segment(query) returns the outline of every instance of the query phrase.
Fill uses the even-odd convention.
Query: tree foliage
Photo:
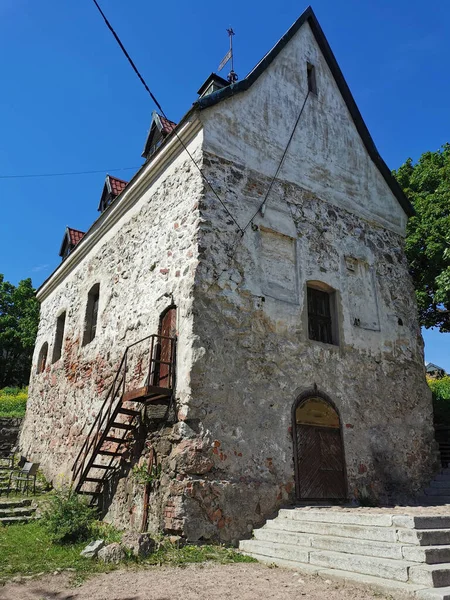
[[[33,350],[37,332],[39,317],[39,304],[35,296],[35,292],[30,278],[20,281],[17,287],[4,280],[4,276],[0,273],[0,388],[17,385],[22,386],[28,383],[31,366]]]
[[[410,265],[415,287],[421,324],[426,327],[438,327],[441,332],[450,332],[450,144],[446,143],[440,150],[424,153],[415,165],[410,158],[394,173],[400,185],[412,203],[416,214],[410,218],[407,229],[406,252]]]
[[[428,383],[433,395],[434,421],[440,424],[450,425],[450,376],[447,375],[439,379],[427,378]]]

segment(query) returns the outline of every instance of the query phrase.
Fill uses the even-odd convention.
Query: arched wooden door
[[[175,350],[175,346],[173,340],[176,335],[176,307],[170,307],[162,314],[160,319],[159,334],[161,336],[159,348],[159,369],[157,386],[169,388],[173,387],[173,374],[171,371],[171,366],[173,362],[173,354]]]
[[[297,402],[294,409],[294,429],[295,433],[294,442],[297,497],[302,500],[343,499],[347,498],[345,462],[339,415],[330,402],[319,395],[313,395]]]

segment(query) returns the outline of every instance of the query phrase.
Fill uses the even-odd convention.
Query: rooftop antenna
[[[230,46],[229,50],[224,57],[219,65],[218,70],[219,72],[231,59],[231,69],[227,77],[227,79],[231,85],[238,80],[238,75],[235,73],[234,68],[233,46],[232,41],[233,37],[235,34],[231,27],[226,30],[229,36]]]

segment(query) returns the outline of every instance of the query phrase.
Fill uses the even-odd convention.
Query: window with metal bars
[[[309,339],[329,344],[333,344],[333,333],[332,314],[330,300],[330,295],[328,292],[309,287],[307,289],[308,319],[308,331]]]
[[[83,345],[90,343],[95,338],[96,334],[98,317],[99,300],[100,284],[95,284],[89,292],[86,310],[85,326],[83,340]]]

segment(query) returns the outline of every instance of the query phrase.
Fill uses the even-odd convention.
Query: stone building
[[[177,125],[155,113],[144,149],[145,163],[128,183],[108,177],[102,195],[99,218],[71,249],[65,244],[62,263],[38,290],[41,312],[27,414],[21,437],[22,452],[40,462],[47,477],[56,483],[74,478],[79,490],[96,494],[108,519],[119,525],[163,530],[195,539],[238,540],[281,506],[300,500],[368,498],[380,501],[414,492],[430,479],[435,468],[431,400],[425,379],[423,352],[413,290],[404,253],[405,225],[413,210],[378,153],[326,39],[311,9],[307,10],[245,79],[232,84],[213,74],[200,89],[202,95]],[[127,363],[121,361],[128,346]]]

